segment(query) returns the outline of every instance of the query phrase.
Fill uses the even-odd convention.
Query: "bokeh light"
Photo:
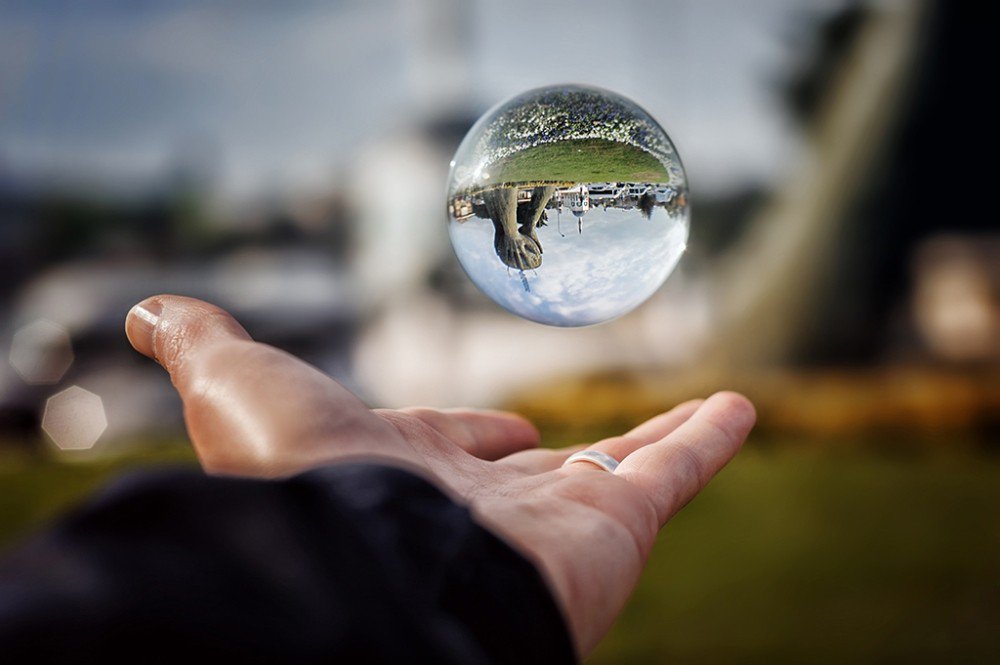
[[[1000,252],[1000,239],[949,237],[936,237],[925,242],[917,252],[914,268],[914,316],[918,332],[930,349],[945,359],[966,362],[1000,357],[1000,297],[996,288],[998,270],[995,261]]]
[[[54,395],[47,400],[41,424],[43,430],[60,450],[87,450],[92,448],[107,428],[108,423],[101,397],[81,387],[74,385]]]
[[[74,357],[70,337],[66,329],[48,320],[39,319],[21,328],[13,335],[9,357],[10,363],[23,380],[30,384],[53,384],[58,382],[73,363]]]

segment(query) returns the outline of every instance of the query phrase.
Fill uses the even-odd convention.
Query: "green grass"
[[[733,463],[665,528],[632,601],[589,663],[878,662],[1000,662],[1000,641],[995,637],[1000,615],[1000,458],[971,450],[874,451],[856,446],[808,447],[760,439],[750,442]],[[0,458],[0,478],[5,499],[0,503],[0,542],[10,543],[125,468],[194,460],[185,447],[165,447],[142,455],[93,463],[68,464],[39,458]]]
[[[749,448],[665,528],[632,601],[590,663],[683,662],[1000,662],[1000,528],[1000,464],[997,459],[968,457],[957,454],[888,457],[862,451],[821,453],[785,448],[767,451]]]
[[[0,548],[31,531],[107,483],[110,479],[124,472],[170,465],[195,465],[196,459],[188,444],[174,443],[155,446],[131,455],[88,460],[69,453],[60,458],[9,453],[0,457]]]
[[[517,153],[493,165],[489,170],[489,178],[483,184],[515,183],[548,181],[571,182],[625,182],[664,183],[669,182],[669,175],[663,165],[649,153],[627,144],[598,139],[587,139],[540,145]]]

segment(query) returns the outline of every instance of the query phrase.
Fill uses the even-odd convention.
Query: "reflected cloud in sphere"
[[[576,222],[571,216],[561,234],[554,223],[536,231],[544,250],[542,267],[521,273],[499,262],[493,250],[493,225],[482,220],[451,226],[451,238],[464,269],[481,290],[501,306],[522,317],[545,324],[561,326],[584,326],[606,321],[633,309],[651,296],[672,272],[685,248],[688,231],[686,220],[674,220],[662,211],[655,211],[648,220],[630,211],[608,209],[593,211],[586,216],[582,233],[578,233]]]

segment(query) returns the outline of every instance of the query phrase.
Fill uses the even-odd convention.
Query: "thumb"
[[[164,295],[146,299],[131,309],[126,319],[126,335],[136,350],[156,360],[167,370],[182,399],[187,430],[205,469],[214,472],[259,476],[286,475],[342,456],[372,454],[371,440],[383,442],[383,450],[399,439],[398,429],[374,415],[356,397],[315,368],[276,348],[253,342],[245,331],[229,314],[214,305],[190,298]]]
[[[135,305],[126,316],[125,330],[127,338],[137,351],[155,360],[167,370],[175,384],[180,388],[182,380],[186,378],[186,372],[191,356],[212,346],[217,342],[250,340],[250,336],[234,318],[221,308],[193,298],[166,295],[148,298]]]

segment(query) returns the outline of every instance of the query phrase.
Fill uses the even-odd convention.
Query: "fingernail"
[[[155,329],[159,322],[163,307],[159,301],[150,299],[142,302],[132,308],[126,318],[126,335],[133,347],[141,353],[151,358],[155,358],[153,342]]]

